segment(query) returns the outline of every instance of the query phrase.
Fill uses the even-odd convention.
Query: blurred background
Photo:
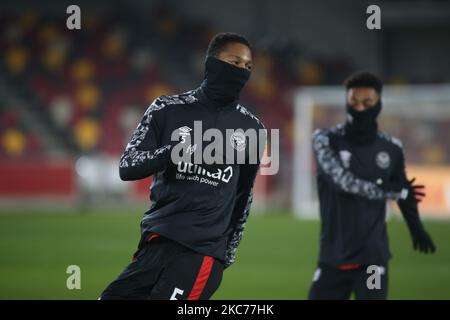
[[[256,200],[236,264],[225,274],[222,286],[214,297],[224,299],[305,299],[318,255],[319,225],[317,219],[298,219],[317,217],[314,180],[315,169],[307,142],[313,129],[342,123],[345,97],[341,82],[352,72],[363,69],[379,74],[389,87],[383,108],[382,129],[400,138],[405,145],[408,173],[427,185],[427,197],[421,208],[426,225],[438,246],[437,254],[429,257],[413,252],[407,230],[394,205],[390,209],[388,225],[393,253],[390,298],[405,299],[450,299],[450,65],[450,2],[442,0],[378,1],[271,0],[109,1],[76,1],[81,10],[81,30],[67,30],[67,9],[72,1],[5,1],[0,4],[0,219],[0,299],[95,299],[101,291],[126,265],[138,242],[140,218],[149,205],[148,196],[151,178],[135,182],[121,182],[118,175],[118,160],[132,132],[149,104],[158,96],[179,93],[196,88],[203,79],[203,64],[208,43],[214,34],[225,31],[243,33],[253,45],[254,72],[242,96],[243,104],[262,119],[268,129],[280,129],[280,169],[277,175],[258,177],[255,192]],[[66,267],[71,264],[80,265],[82,272],[82,290],[68,290],[65,285]],[[368,30],[366,9],[371,3],[381,7],[381,30]],[[307,107],[298,102],[305,96],[311,99]],[[305,170],[297,172],[299,160]],[[266,239],[267,231],[277,239]],[[296,199],[304,203],[309,206],[296,205]]]

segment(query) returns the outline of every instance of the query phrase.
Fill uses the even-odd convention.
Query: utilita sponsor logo
[[[216,172],[212,173],[207,170],[203,168],[199,165],[190,163],[183,162],[179,162],[177,166],[177,170],[179,173],[190,174],[195,174],[206,177],[219,180],[223,182],[228,183],[233,175],[233,169],[231,165],[222,170],[218,168]]]

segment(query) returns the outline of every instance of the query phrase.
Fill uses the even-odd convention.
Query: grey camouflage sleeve
[[[120,178],[125,181],[142,179],[147,177],[166,168],[170,162],[171,145],[160,145],[160,129],[157,123],[156,116],[165,106],[164,102],[160,97],[151,104],[144,114],[141,120],[131,137],[120,160],[119,167]],[[162,113],[157,115],[161,117]]]

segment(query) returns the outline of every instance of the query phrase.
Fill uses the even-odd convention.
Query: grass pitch
[[[123,269],[129,262],[136,248],[139,237],[139,224],[142,214],[134,212],[128,214],[120,213],[90,212],[82,214],[75,211],[62,213],[54,212],[0,212],[0,299],[97,299],[102,291]],[[212,299],[306,299],[318,255],[319,222],[300,220],[286,214],[259,215],[252,212],[239,250],[236,263],[225,271],[221,286]],[[414,251],[405,225],[402,220],[393,219],[387,224],[393,258],[390,264],[389,299],[450,299],[450,221],[428,221],[424,224],[438,247],[435,255],[424,255]],[[66,286],[67,275],[66,270],[69,265],[78,265],[81,269],[81,290],[68,290]]]

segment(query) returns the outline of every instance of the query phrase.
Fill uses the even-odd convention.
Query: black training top
[[[356,145],[349,142],[345,135],[345,128],[342,124],[330,129],[318,129],[313,136],[313,147],[318,169],[317,184],[320,205],[321,227],[320,250],[319,262],[328,263],[335,266],[347,264],[384,264],[390,257],[385,219],[386,215],[386,199],[403,199],[408,195],[406,190],[386,192],[380,186],[406,180],[403,150],[401,142],[397,139],[379,131],[374,143],[366,145]]]
[[[166,96],[159,97],[150,105],[132,136],[120,161],[120,175],[123,180],[135,180],[154,175],[150,196],[151,208],[145,213],[141,223],[141,232],[153,232],[178,242],[202,254],[212,256],[223,261],[226,266],[234,262],[236,250],[239,245],[252,201],[252,190],[259,166],[266,135],[265,128],[258,118],[237,102],[222,106],[217,105],[204,94],[203,89],[200,88],[180,95]],[[194,159],[196,153],[206,151],[209,142],[203,141],[200,146],[194,139],[199,130],[194,126],[194,121],[201,121],[202,132],[213,127],[223,134],[223,144],[230,144],[235,155],[243,152],[245,156],[245,163],[208,164],[204,160],[197,162],[196,160],[173,162],[171,158],[171,151],[176,148],[175,144],[180,143]],[[228,137],[225,129],[255,129],[265,134],[257,135],[258,145],[256,149],[250,147],[248,136],[234,135]],[[225,160],[225,150],[219,155]],[[178,142],[173,142],[172,135],[176,138]]]

